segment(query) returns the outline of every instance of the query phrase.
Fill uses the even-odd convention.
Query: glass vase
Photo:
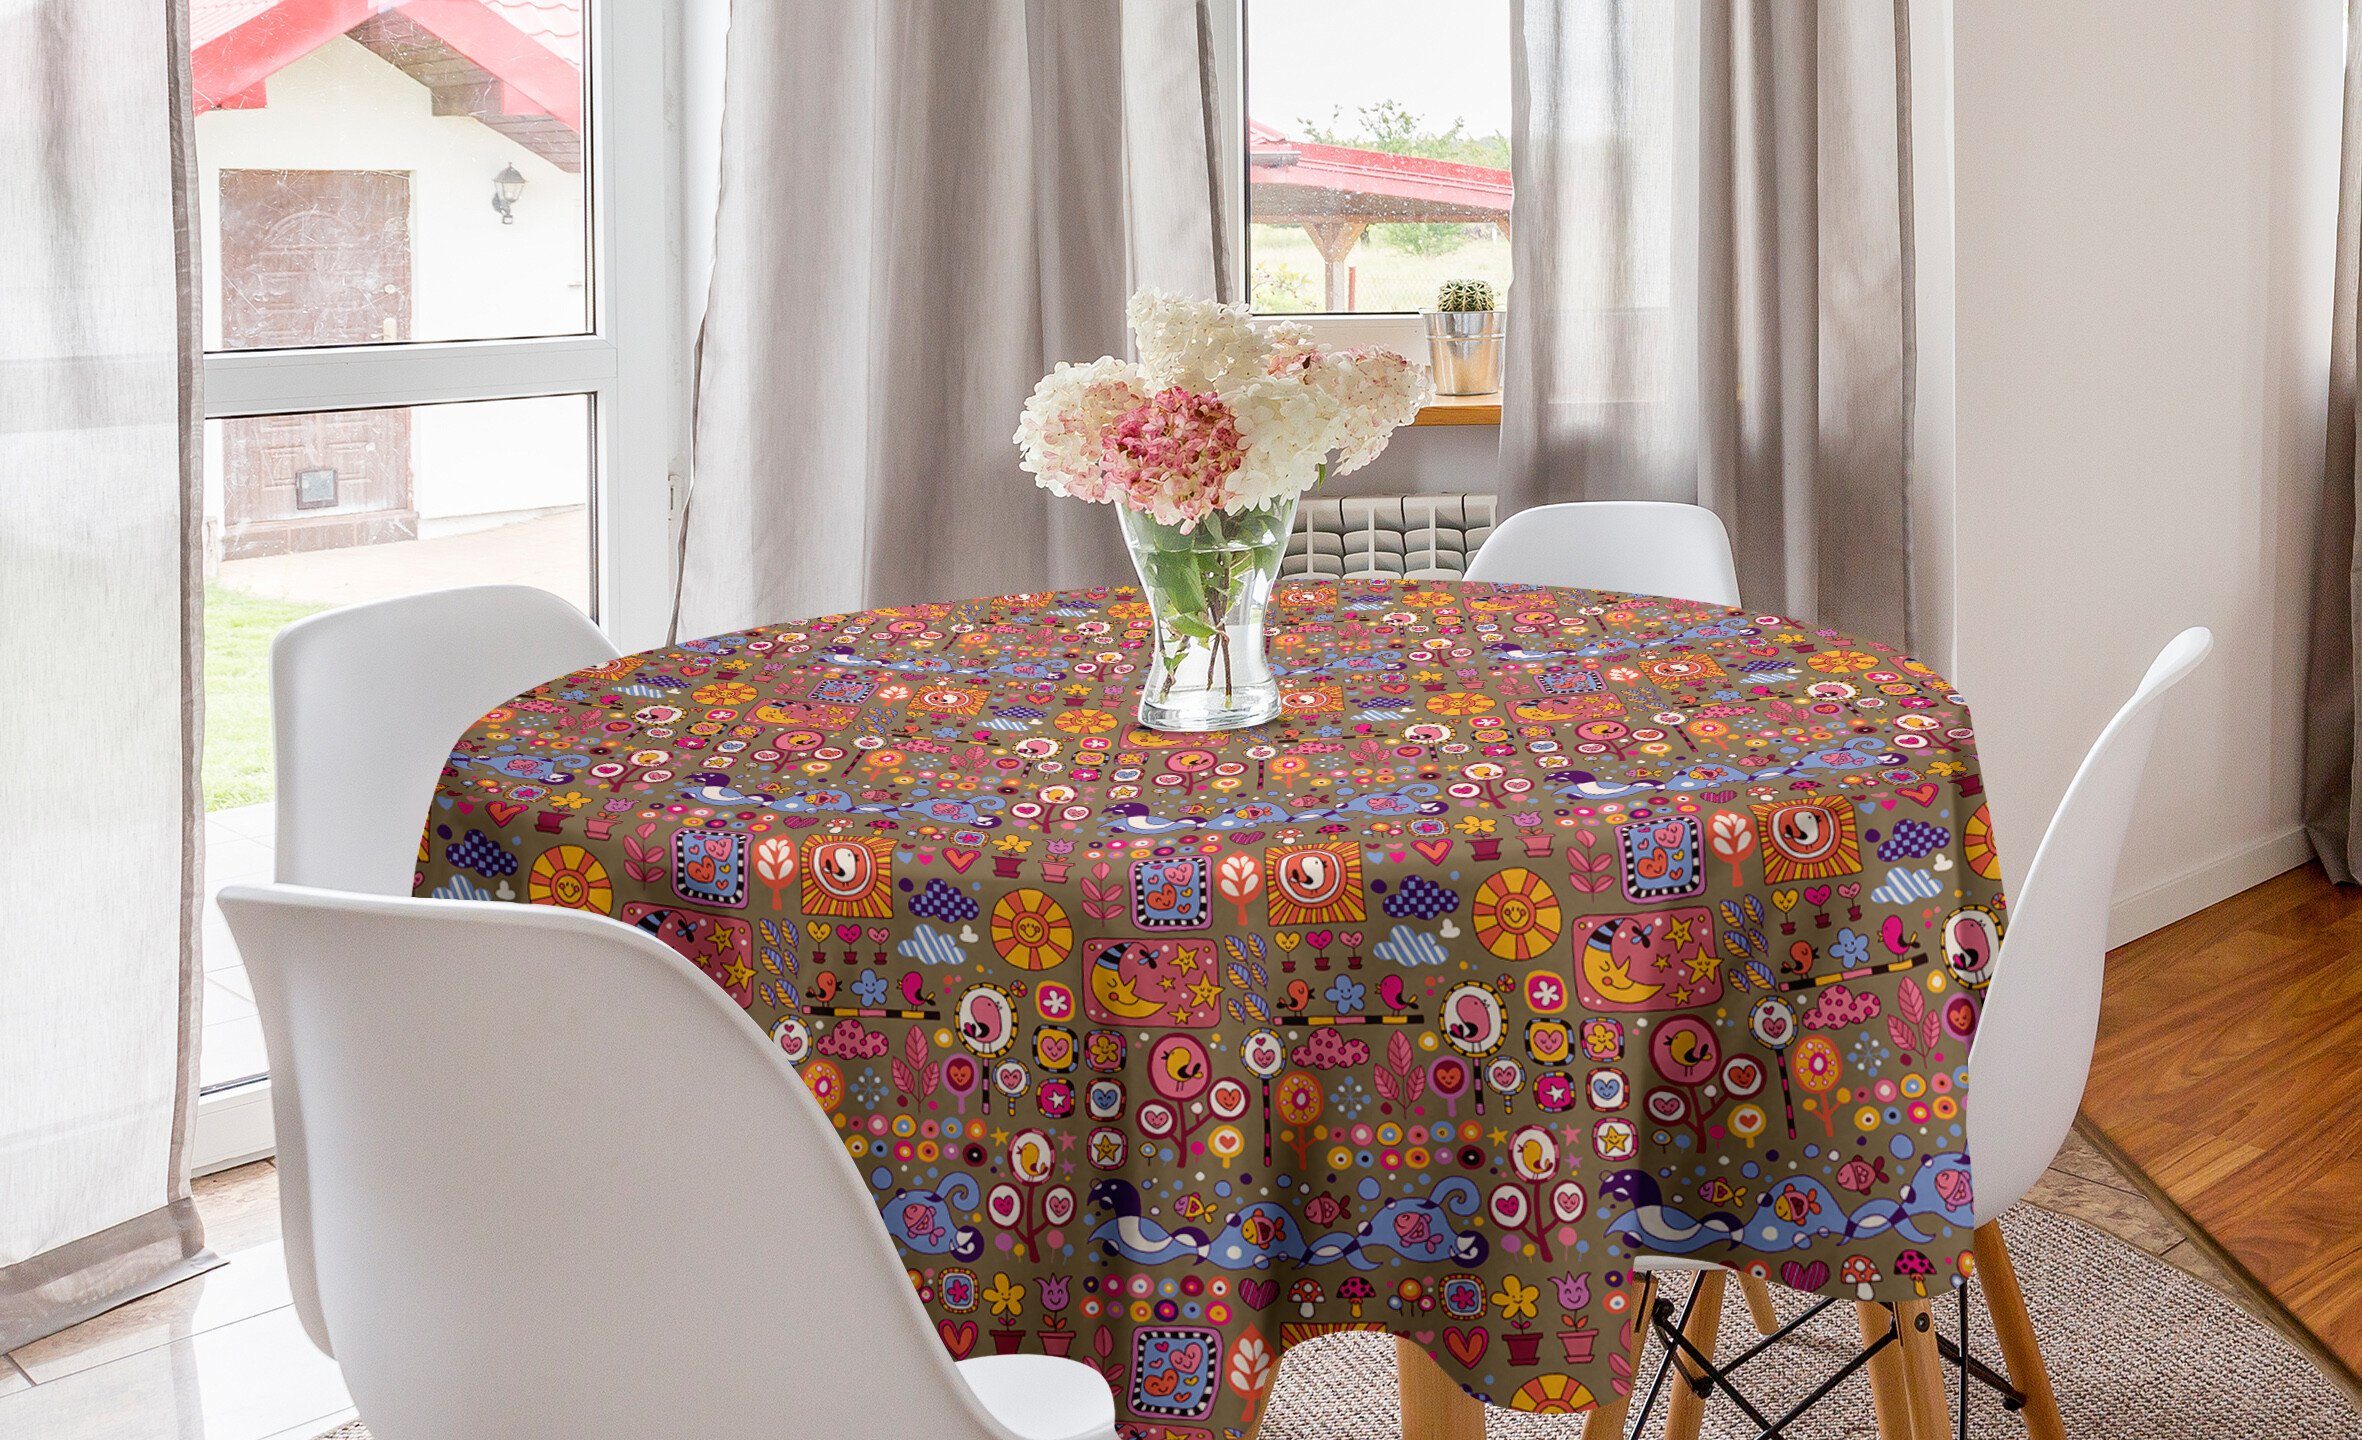
[[[1292,496],[1269,507],[1230,514],[1213,512],[1185,531],[1133,510],[1120,511],[1127,544],[1153,615],[1155,653],[1141,692],[1138,713],[1141,724],[1159,731],[1195,732],[1239,729],[1261,724],[1279,714],[1280,694],[1265,651],[1265,612],[1293,524],[1296,502]]]

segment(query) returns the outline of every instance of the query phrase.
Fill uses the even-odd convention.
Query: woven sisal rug
[[[2283,1440],[2362,1440],[2362,1414],[2281,1337],[2206,1285],[2077,1221],[2021,1205],[2004,1222],[2071,1435],[2080,1440],[2181,1440],[2194,1436]],[[1392,1341],[1384,1337],[1344,1335],[1308,1341],[1285,1356],[1261,1440],[1396,1440],[1400,1433]],[[1753,1404],[1774,1417],[1808,1392],[1858,1344],[1852,1308],[1840,1304],[1742,1370],[1739,1382]],[[1797,1439],[1876,1436],[1866,1379],[1857,1375],[1788,1432]],[[1486,1424],[1493,1440],[1576,1440],[1581,1421],[1491,1409]],[[2024,1428],[1989,1391],[1972,1388],[1971,1436],[1977,1440],[2022,1440]],[[1704,1434],[1712,1440],[1751,1440],[1755,1432],[1725,1398],[1707,1408]],[[1733,1290],[1718,1354],[1733,1355],[1757,1338]],[[1998,1347],[1979,1307],[1974,1308],[1977,1355],[1999,1366]],[[371,1440],[365,1426],[355,1422],[326,1433],[320,1440]],[[1950,1334],[1958,1313],[1948,1299],[1938,1309],[1939,1325]],[[1775,1291],[1787,1316],[1804,1308],[1800,1298]],[[1642,1365],[1644,1383],[1662,1353],[1652,1346]],[[1662,1400],[1650,1432],[1661,1429]]]

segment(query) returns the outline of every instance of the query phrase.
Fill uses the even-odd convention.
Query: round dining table
[[[1940,675],[1888,647],[1783,619],[1659,597],[1514,585],[1373,579],[1284,583],[1271,607],[1281,717],[1229,734],[1155,733],[1132,718],[1152,639],[1148,604],[1124,587],[876,609],[710,636],[559,677],[491,711],[456,741],[429,808],[415,883],[421,895],[576,907],[640,928],[692,959],[781,1048],[838,1131],[953,1356],[1029,1351],[1082,1360],[1108,1377],[1125,1433],[1196,1440],[1250,1432],[1286,1349],[1336,1331],[1389,1331],[1472,1397],[1533,1412],[1582,1412],[1632,1388],[1645,1255],[1698,1259],[1804,1292],[1907,1304],[1971,1271],[1966,1059],[2006,914],[1967,709]]]

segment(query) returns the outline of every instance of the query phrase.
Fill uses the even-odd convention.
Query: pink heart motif
[[[1193,1342],[1174,1355],[1171,1362],[1174,1368],[1186,1374],[1195,1375],[1203,1366],[1206,1358],[1204,1349],[1200,1344]]]
[[[1258,1279],[1247,1279],[1240,1282],[1239,1291],[1241,1300],[1251,1309],[1262,1309],[1274,1303],[1278,1295],[1277,1281]]]
[[[839,924],[836,932],[839,939],[846,944],[858,943],[862,936],[862,927],[857,924]]]
[[[1785,1262],[1781,1269],[1781,1282],[1791,1288],[1806,1291],[1816,1291],[1827,1282],[1830,1271],[1826,1262],[1817,1260],[1808,1264],[1792,1261]]]
[[[1324,929],[1317,931],[1309,932],[1304,939],[1317,951],[1328,949],[1334,938],[1333,931]]]
[[[1833,893],[1831,887],[1824,885],[1807,888],[1805,892],[1805,899],[1812,905],[1818,907],[1827,904]]]
[[[1837,892],[1842,899],[1853,900],[1861,894],[1862,887],[1858,882],[1839,886]]]
[[[867,933],[870,941],[875,944],[885,944],[892,934],[890,927],[880,926],[871,926]]]
[[[1187,864],[1170,864],[1163,867],[1163,878],[1178,885],[1188,881],[1192,876],[1194,867]]]
[[[1357,948],[1362,944],[1364,937],[1363,932],[1338,932],[1337,939],[1345,946],[1349,948]]]

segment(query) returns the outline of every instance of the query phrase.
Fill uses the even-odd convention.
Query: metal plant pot
[[[1426,314],[1435,394],[1446,396],[1490,395],[1500,391],[1505,340],[1506,311],[1431,312]]]

